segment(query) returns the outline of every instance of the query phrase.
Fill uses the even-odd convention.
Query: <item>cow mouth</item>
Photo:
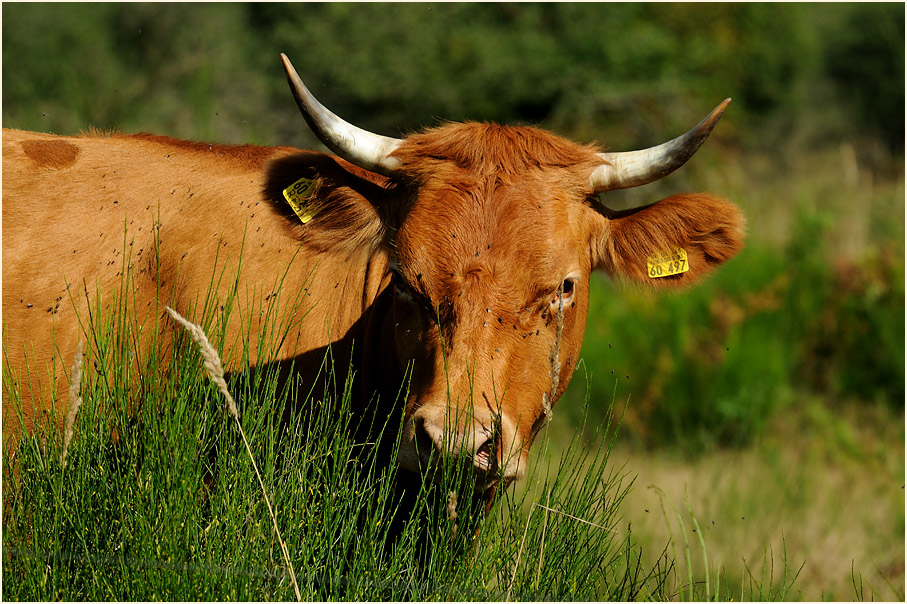
[[[492,487],[508,485],[518,478],[526,461],[524,448],[512,425],[504,418],[478,418],[469,414],[467,420],[453,422],[446,410],[422,408],[408,418],[402,436],[397,463],[400,468],[422,476],[422,480],[432,484],[459,484],[461,493],[467,491],[479,494]]]
[[[459,483],[464,491],[470,491],[490,501],[499,487],[505,489],[518,477],[515,473],[508,472],[509,466],[517,467],[518,463],[517,455],[508,459],[502,468],[499,455],[501,448],[501,437],[491,438],[483,444],[472,454],[465,450],[455,453],[440,454],[429,437],[417,432],[409,447],[412,454],[401,456],[400,465],[403,469],[420,474],[428,481],[436,485],[452,482]]]
[[[437,455],[433,455],[428,460],[420,457],[419,472],[428,481],[436,485],[447,484],[451,482],[459,484],[461,490],[481,494],[502,484],[508,484],[513,480],[499,474],[496,461],[489,466],[485,467],[473,463],[464,455],[454,459],[439,460]]]
[[[496,475],[491,475],[481,472],[476,472],[456,477],[452,479],[442,472],[430,470],[423,476],[435,486],[442,486],[447,489],[451,489],[463,493],[470,493],[490,503],[494,498],[498,489],[506,489],[512,480]]]

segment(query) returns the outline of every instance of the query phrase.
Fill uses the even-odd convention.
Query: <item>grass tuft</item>
[[[273,523],[275,534],[280,544],[282,553],[289,572],[293,587],[298,601],[302,600],[292,562],[285,542],[281,536],[279,526],[259,470],[239,418],[239,413],[234,400],[227,386],[221,361],[217,352],[210,343],[203,329],[199,325],[191,323],[170,307],[164,307],[170,316],[187,330],[198,346],[204,360],[204,365],[208,375],[224,396],[227,408],[235,421],[261,488],[262,495]]]

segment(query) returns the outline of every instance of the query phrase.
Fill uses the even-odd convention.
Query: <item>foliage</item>
[[[842,91],[847,91],[846,97],[853,109],[860,126],[865,126],[870,134],[881,137],[894,151],[904,151],[904,56],[905,22],[903,5],[883,3],[859,3],[847,6],[838,17],[842,22],[831,31],[824,55],[825,69]]]
[[[365,128],[393,136],[444,120],[470,119],[536,123],[580,141],[598,140],[617,150],[651,145],[686,129],[725,96],[735,98],[728,114],[696,159],[673,177],[625,195],[651,197],[689,187],[707,188],[741,203],[751,230],[745,251],[700,289],[658,296],[593,276],[590,315],[583,355],[590,391],[579,375],[555,411],[575,425],[607,425],[613,400],[629,400],[621,428],[624,438],[674,460],[677,449],[715,460],[714,477],[727,476],[728,456],[800,416],[814,423],[790,428],[789,443],[819,425],[824,448],[796,453],[819,457],[803,467],[822,468],[846,455],[889,466],[893,448],[851,417],[851,409],[874,409],[880,425],[904,423],[904,4],[895,3],[801,4],[81,4],[3,3],[3,126],[74,134],[94,126],[219,141],[318,147],[290,100],[277,57],[285,51],[325,105]],[[243,417],[301,582],[309,599],[486,599],[510,597],[549,599],[788,598],[799,559],[766,580],[751,574],[729,583],[720,563],[709,589],[709,563],[691,570],[689,531],[670,535],[683,556],[650,539],[646,554],[615,512],[630,480],[608,463],[611,435],[577,436],[561,464],[530,478],[504,500],[478,533],[460,529],[455,548],[443,491],[419,491],[424,513],[390,539],[392,471],[350,438],[352,414],[323,414],[348,402],[343,387],[312,400],[258,372],[233,380]],[[169,354],[130,364],[125,312],[118,323],[99,323],[94,349],[109,353],[82,385],[85,399],[65,469],[56,433],[40,430],[4,456],[4,599],[286,599],[293,594],[248,460],[193,352],[182,343]],[[541,467],[560,449],[561,434],[548,431],[534,452]],[[273,411],[294,401],[298,407],[290,428],[273,426]],[[883,575],[894,577],[893,592],[903,599],[903,558]],[[903,518],[882,514],[874,526],[903,534]],[[738,496],[770,519],[775,508],[743,493]],[[852,520],[843,507],[832,520],[812,520],[822,528]],[[800,482],[784,474],[784,491],[803,498]],[[744,522],[729,538],[735,545],[753,536]],[[903,504],[903,490],[896,485],[881,498]],[[856,568],[854,595],[876,597],[865,590]],[[430,551],[417,545],[428,530],[435,540]],[[721,490],[718,504],[728,515],[731,497]],[[811,517],[816,509],[807,500],[797,513]],[[785,468],[801,466],[796,456],[777,462]]]
[[[621,286],[615,296],[614,287],[598,277],[591,283],[590,323],[582,355],[592,377],[592,401],[609,401],[615,384],[633,400],[623,423],[626,434],[647,446],[677,445],[694,452],[717,446],[746,446],[767,427],[777,414],[819,396],[838,409],[851,402],[882,404],[896,417],[904,410],[904,308],[903,237],[868,246],[852,259],[835,249],[833,224],[828,211],[802,213],[796,218],[789,241],[780,249],[755,242],[709,282],[683,294],[661,295]],[[569,399],[561,403],[571,413],[578,401]],[[568,390],[568,397],[580,396],[575,390]]]
[[[777,143],[766,139],[766,120],[788,123],[821,113],[826,134],[853,135],[870,126],[896,150],[903,149],[904,54],[903,5],[717,4],[514,4],[484,5],[458,4],[221,4],[57,5],[28,3],[3,6],[3,51],[7,65],[17,66],[3,71],[4,125],[71,133],[90,126],[150,129],[180,136],[238,142],[315,143],[300,128],[280,74],[278,52],[287,52],[324,102],[347,118],[372,130],[394,134],[424,126],[430,118],[544,122],[553,129],[586,140],[606,140],[620,148],[652,141],[679,130],[727,95],[735,98],[735,132],[751,145]]]

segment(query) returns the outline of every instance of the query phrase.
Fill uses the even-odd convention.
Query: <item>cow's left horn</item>
[[[306,121],[321,142],[339,156],[362,168],[389,176],[393,174],[399,165],[399,161],[389,155],[401,144],[402,140],[375,134],[357,127],[343,120],[324,107],[307,89],[286,55],[281,52],[281,57],[285,68],[290,86],[298,106]]]
[[[727,98],[704,119],[690,131],[668,142],[647,149],[629,152],[599,153],[603,163],[594,170],[590,177],[590,183],[595,192],[601,192],[644,185],[663,178],[683,165],[699,148],[711,132],[731,100]]]

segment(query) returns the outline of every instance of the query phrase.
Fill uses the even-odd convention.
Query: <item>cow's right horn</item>
[[[688,132],[672,140],[657,146],[642,150],[627,152],[598,153],[603,162],[590,175],[590,184],[595,192],[601,192],[638,186],[653,182],[666,176],[680,167],[696,152],[709,135],[731,100],[729,97],[721,103],[704,119]]]
[[[324,107],[307,89],[286,55],[281,52],[281,57],[285,68],[290,86],[301,113],[312,130],[322,143],[339,156],[362,168],[388,176],[392,175],[399,166],[399,161],[389,155],[401,144],[402,140],[375,134],[357,127],[343,120]]]

